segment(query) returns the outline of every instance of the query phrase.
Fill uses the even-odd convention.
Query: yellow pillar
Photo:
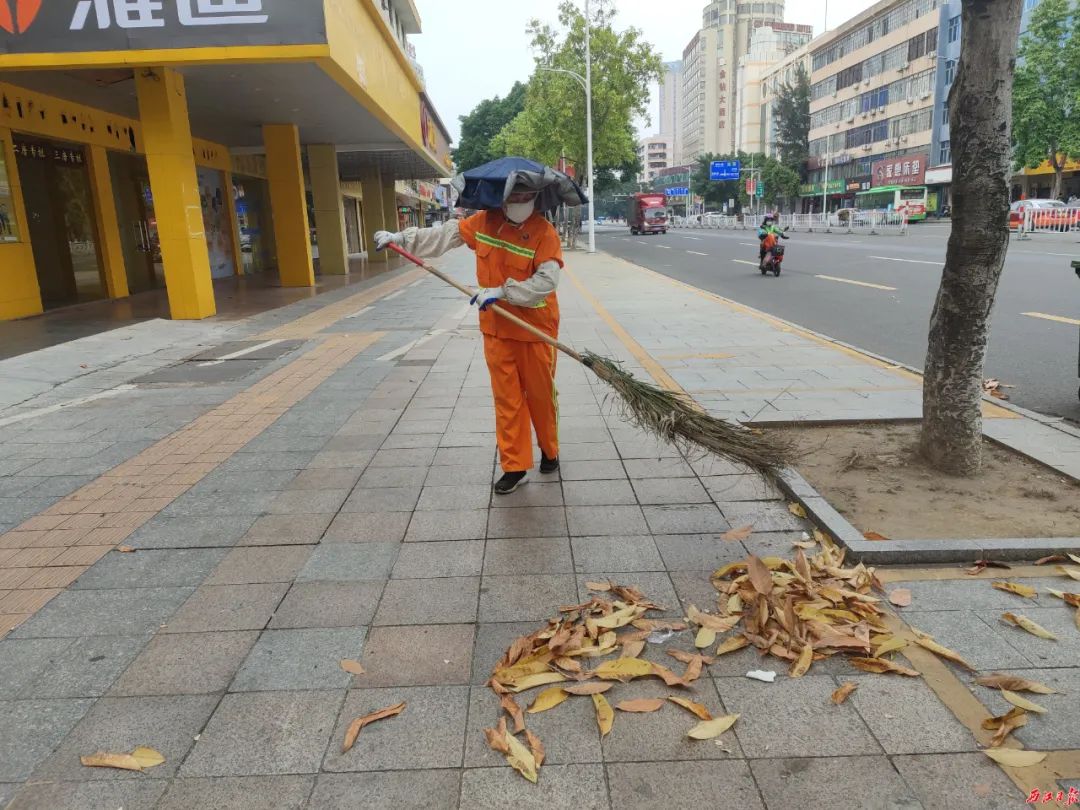
[[[383,220],[386,225],[386,230],[397,232],[400,228],[400,220],[398,213],[396,186],[394,179],[386,173],[381,173],[381,189],[383,208]]]
[[[0,183],[6,178],[10,186],[11,205],[6,207],[5,213],[10,231],[3,234],[0,246],[0,320],[25,317],[43,312],[43,306],[29,234],[26,215],[10,130],[0,127],[0,177]],[[13,233],[17,241],[5,241]]]
[[[175,319],[200,319],[215,315],[216,308],[198,184],[183,75],[170,68],[138,68],[134,71],[147,164],[159,235],[171,316]]]
[[[306,192],[301,159],[298,129],[294,124],[264,125],[263,130],[272,213],[280,279],[282,286],[291,287],[315,286],[306,199]]]
[[[129,292],[125,261],[107,153],[104,147],[92,145],[88,149],[92,199],[98,234],[99,249],[108,296],[113,299],[127,297]]]
[[[307,151],[319,255],[320,271],[324,274],[345,274],[349,272],[348,252],[342,196],[336,148],[332,145],[308,145]]]
[[[382,185],[378,168],[363,168],[360,175],[363,210],[363,220],[362,225],[368,261],[388,260],[386,252],[380,253],[375,252],[374,233],[379,230],[386,230],[397,231],[396,219],[388,223],[384,223],[384,212],[382,198]]]
[[[231,241],[234,261],[235,275],[239,276],[244,274],[239,225],[236,206],[234,179],[231,171],[223,171],[224,190],[226,198],[226,209],[230,220],[231,236]]]

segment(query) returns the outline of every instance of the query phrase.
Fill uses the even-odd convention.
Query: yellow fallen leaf
[[[700,677],[705,661],[704,657],[699,655],[687,662],[687,666],[681,678],[684,684],[689,684],[696,680]]]
[[[529,781],[535,784],[537,780],[537,764],[533,753],[513,735],[508,732],[505,735],[505,741],[510,752],[505,755],[510,766]]]
[[[600,694],[593,694],[592,698],[594,705],[598,726],[602,737],[606,736],[611,731],[614,719],[614,713],[608,701]]]
[[[128,753],[123,754],[119,753],[97,752],[91,755],[79,757],[81,764],[86,767],[100,767],[142,772],[144,768],[133,755]]]
[[[705,740],[714,738],[720,735],[732,727],[740,716],[739,714],[732,714],[699,723],[688,732],[687,736],[694,739]]]
[[[803,646],[798,658],[792,665],[789,671],[789,676],[793,678],[799,678],[806,674],[812,663],[813,659],[813,646],[808,643]]]
[[[586,588],[592,591],[601,592],[606,592],[611,590],[612,584],[610,581],[600,582],[596,582],[586,581],[585,584]]]
[[[668,668],[661,665],[652,663],[652,673],[663,680],[667,686],[686,686],[689,684],[681,677]]]
[[[558,687],[550,687],[539,692],[531,705],[526,709],[526,713],[535,714],[554,708],[569,698],[569,694],[562,688]]]
[[[740,595],[736,593],[730,596],[728,600],[726,612],[730,615],[740,614],[743,609],[743,601]]]
[[[606,661],[593,670],[593,675],[605,680],[617,680],[625,682],[640,677],[645,677],[653,674],[653,664],[646,660],[638,658],[620,658],[613,660]]]
[[[1069,593],[1053,589],[1048,589],[1048,592],[1054,596],[1064,601],[1069,605],[1075,607],[1080,607],[1080,594],[1076,593]]]
[[[362,728],[373,722],[398,715],[406,708],[406,701],[393,706],[384,708],[355,719],[348,728],[342,746],[342,753],[348,752],[353,746]]]
[[[365,670],[359,662],[351,659],[344,659],[339,662],[341,669],[348,673],[355,675],[361,675],[365,674]]]
[[[633,640],[623,644],[620,657],[629,658],[637,658],[644,649],[645,647],[645,640]]]
[[[807,550],[816,548],[817,544],[813,541],[796,541],[792,543],[793,547]]]
[[[483,730],[487,743],[492,750],[505,755],[510,753],[509,745],[506,741],[507,734],[506,721],[505,717],[500,717],[497,729],[484,728]]]
[[[535,763],[538,769],[542,765],[546,755],[544,747],[540,739],[530,730],[526,729],[525,734],[530,750],[533,755]]]
[[[833,692],[831,698],[833,703],[837,705],[844,703],[847,699],[857,688],[857,684],[851,682],[847,682],[843,684]]]
[[[1028,716],[1026,712],[1019,708],[1015,708],[1008,713],[1000,718],[993,718],[1001,720],[990,742],[990,748],[997,748],[1003,745],[1007,738],[1013,731],[1026,725],[1028,721]]]
[[[120,553],[133,553],[137,550],[135,548],[128,546],[119,546],[114,550]]]
[[[1059,566],[1058,569],[1062,574],[1080,582],[1080,569],[1063,566]]]
[[[929,650],[939,656],[950,660],[971,671],[975,671],[974,667],[954,651],[941,645],[927,637],[921,636],[917,636],[915,640],[917,644]]]
[[[702,649],[709,647],[715,643],[717,635],[716,631],[708,627],[701,627],[695,637],[695,648]]]
[[[1008,720],[1025,714],[1024,709],[1017,707],[1013,707],[1004,715],[991,717],[982,721],[981,726],[984,730],[997,730]]]
[[[577,673],[582,671],[581,664],[572,657],[563,656],[553,660],[553,664],[563,670]]]
[[[608,682],[588,682],[562,687],[563,691],[571,695],[584,696],[602,693],[607,691],[615,685]]]
[[[750,643],[744,636],[731,636],[720,643],[716,649],[715,654],[719,656],[747,647]]]
[[[1067,553],[1067,555],[1072,561],[1077,563],[1080,564],[1080,556],[1072,554],[1073,553]]]
[[[1014,706],[1027,711],[1039,714],[1043,714],[1047,712],[1045,708],[1015,693],[1003,688],[1000,690],[1002,697]]]
[[[645,611],[645,609],[634,605],[630,605],[625,608],[615,611],[608,615],[597,619],[587,619],[586,625],[603,629],[616,629],[629,624],[635,619],[640,617]]]
[[[1001,618],[1013,624],[1038,637],[1049,640],[1057,640],[1057,637],[1052,633],[1026,617],[1021,615],[1017,615],[1010,612],[1002,613]]]
[[[687,617],[689,621],[701,627],[706,627],[719,633],[726,632],[734,628],[741,621],[741,616],[719,616],[701,611],[691,604],[687,611]]]
[[[740,541],[748,539],[751,535],[753,531],[753,526],[749,525],[733,529],[732,529],[721,535],[721,539],[725,541]]]
[[[910,605],[912,600],[912,595],[910,589],[904,588],[897,588],[888,593],[888,600],[894,605],[901,607],[905,607]]]
[[[751,584],[756,592],[761,595],[767,596],[771,593],[773,585],[772,573],[762,560],[752,554],[747,561],[748,574]]]
[[[864,539],[872,541],[888,541],[890,538],[887,537],[878,532],[874,531],[864,531],[863,534]]]
[[[897,636],[888,636],[874,651],[874,657],[880,658],[886,653],[898,651],[906,647],[909,643],[904,639]]]
[[[505,684],[506,688],[515,693],[517,693],[543,685],[563,682],[567,680],[563,674],[555,672],[545,672],[526,676],[514,682]]]
[[[1005,581],[992,581],[992,587],[996,589],[1026,598],[1033,599],[1037,597],[1037,590],[1030,586],[1018,583]]]
[[[849,663],[856,668],[868,672],[880,674],[888,672],[903,675],[910,677],[919,677],[920,673],[915,670],[895,663],[887,659],[877,658],[870,658],[854,657],[847,659]]]
[[[655,699],[638,699],[622,701],[616,704],[615,708],[621,711],[633,713],[650,713],[659,710],[666,702],[662,699],[657,698]]]
[[[1005,675],[998,673],[976,678],[974,682],[990,688],[1005,689],[1015,692],[1023,691],[1041,694],[1057,694],[1057,691],[1041,683],[1015,676]]]
[[[806,518],[807,514],[803,506],[799,503],[789,503],[788,506],[789,512],[799,518]]]
[[[713,719],[712,715],[704,705],[685,698],[674,696],[668,696],[668,700],[680,706],[689,711],[702,720],[707,721]]]
[[[513,719],[515,724],[514,733],[518,733],[525,729],[523,712],[512,696],[508,694],[499,694],[500,704],[503,710]]]
[[[1033,766],[1045,760],[1048,754],[1044,752],[1006,748],[993,748],[984,750],[983,753],[1001,765],[1020,768]]]
[[[131,756],[136,760],[143,769],[154,767],[165,763],[165,757],[158,751],[152,748],[140,746],[136,748],[131,752]]]

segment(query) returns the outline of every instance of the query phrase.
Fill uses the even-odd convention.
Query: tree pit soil
[[[832,427],[794,428],[783,431],[796,440],[802,456],[794,465],[819,493],[861,533],[874,533],[888,539],[964,539],[1050,537],[1080,537],[1080,483],[984,439],[983,469],[978,476],[970,479],[951,476],[932,470],[918,454],[919,424],[888,425],[864,424]]]

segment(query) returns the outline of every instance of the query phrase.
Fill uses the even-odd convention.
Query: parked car
[[[1029,222],[1031,227],[1067,230],[1080,226],[1080,209],[1070,208],[1064,203],[1058,200],[1042,199],[1015,200],[1010,206],[1009,221],[1009,229],[1019,229],[1031,211]]]

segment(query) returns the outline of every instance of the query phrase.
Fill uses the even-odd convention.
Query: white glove
[[[479,288],[469,303],[477,306],[481,311],[485,311],[487,307],[497,301],[506,299],[506,294],[503,288]]]
[[[374,238],[377,251],[382,251],[390,244],[396,244],[402,247],[404,242],[403,233],[395,233],[381,230],[374,233]]]

